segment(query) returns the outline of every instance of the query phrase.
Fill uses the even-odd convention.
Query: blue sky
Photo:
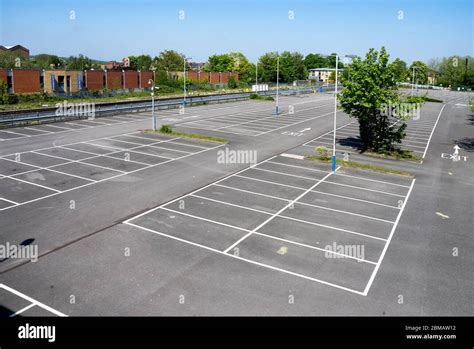
[[[196,61],[205,61],[210,54],[239,51],[253,61],[265,52],[289,50],[304,53],[331,53],[363,55],[370,47],[380,48],[384,44],[392,58],[399,57],[409,62],[418,59],[425,61],[430,58],[454,55],[473,55],[473,9],[472,0],[240,0],[55,0],[0,0],[0,44],[9,45],[20,44],[29,48],[32,54],[49,53],[64,56],[84,54],[92,58],[104,60],[119,60],[125,56],[147,53],[153,56],[165,49],[173,49],[184,53]],[[289,11],[293,11],[295,19],[289,20]],[[75,20],[70,19],[70,11],[75,11]],[[185,19],[179,20],[180,11],[184,11]]]

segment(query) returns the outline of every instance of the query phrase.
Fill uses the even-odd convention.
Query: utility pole
[[[276,109],[275,111],[276,115],[279,115],[279,55],[278,53],[277,60],[277,83],[276,100]]]
[[[333,136],[333,142],[332,163],[332,172],[335,172],[336,168],[336,162],[337,164],[336,157],[336,123],[337,105],[337,101],[338,81],[338,56],[336,53],[336,58],[335,79],[335,86],[334,107],[334,115]]]

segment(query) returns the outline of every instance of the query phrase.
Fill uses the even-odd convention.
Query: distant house
[[[207,62],[189,62],[189,64],[191,68],[191,70],[200,71],[201,71],[203,67],[207,65]]]
[[[110,61],[105,64],[102,64],[101,67],[102,70],[108,69],[107,70],[121,69],[123,65],[121,62],[111,61]]]
[[[30,50],[20,45],[10,46],[6,46],[0,45],[0,53],[3,52],[11,52],[26,59],[29,59],[30,55]]]
[[[331,74],[333,72],[337,69],[334,68],[316,68],[312,69],[309,69],[309,74],[308,78],[311,80],[315,80],[320,82],[324,82],[324,83],[328,82]],[[338,69],[338,73],[342,72],[342,69]]]
[[[427,77],[427,81],[428,85],[436,85],[437,83],[438,75],[439,77],[439,72],[433,69],[429,69],[428,72]]]

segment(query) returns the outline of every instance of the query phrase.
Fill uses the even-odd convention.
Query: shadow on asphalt
[[[453,142],[463,149],[469,152],[470,152],[474,151],[474,138],[461,138],[463,139],[456,140]]]

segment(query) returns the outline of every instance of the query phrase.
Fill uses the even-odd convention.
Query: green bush
[[[236,81],[235,81],[234,77],[230,76],[228,79],[228,85],[227,83],[228,88],[233,89],[237,88],[237,86],[238,86]]]
[[[250,95],[250,99],[258,99],[259,96],[257,94],[253,93]]]
[[[315,148],[315,152],[318,159],[323,160],[328,160],[331,158],[331,154],[329,149],[327,147],[323,146],[318,146]]]
[[[166,133],[169,134],[173,132],[172,129],[172,125],[168,124],[163,124],[160,129],[161,134],[162,133]]]

